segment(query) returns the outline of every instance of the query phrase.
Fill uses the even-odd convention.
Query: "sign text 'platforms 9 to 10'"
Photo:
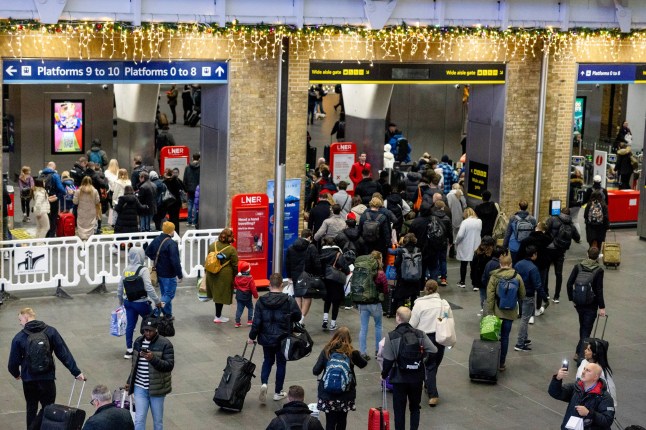
[[[147,62],[87,60],[49,60],[32,59],[28,60],[3,60],[3,79],[5,84],[79,83],[95,84],[100,83],[146,83],[211,84],[223,84],[228,82],[228,68],[226,62],[204,61],[151,61]]]

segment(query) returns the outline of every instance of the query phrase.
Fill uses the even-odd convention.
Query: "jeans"
[[[263,352],[264,358],[261,371],[261,384],[267,384],[271,371],[272,366],[276,363],[277,370],[276,371],[276,376],[275,393],[280,393],[283,389],[286,372],[286,360],[282,352],[279,344],[274,346],[267,346],[263,345]]]
[[[579,341],[577,345],[576,352],[580,358],[584,358],[584,339],[589,338],[593,328],[593,326],[597,316],[597,306],[577,306],[576,308],[579,318],[579,322],[580,326],[579,331]]]
[[[124,307],[126,311],[127,322],[126,331],[126,343],[127,349],[132,349],[133,345],[133,334],[137,324],[138,316],[144,318],[150,314],[152,310],[149,302],[130,301],[126,299],[124,302]]]
[[[377,351],[379,343],[382,337],[382,318],[383,312],[381,303],[377,303],[375,304],[359,304],[358,307],[360,314],[360,339],[359,337],[360,351],[362,354],[366,354],[367,344],[367,335],[370,318],[372,315],[375,325],[375,351]]]
[[[162,309],[164,314],[168,316],[172,316],[172,301],[175,296],[176,291],[177,287],[177,278],[166,278],[158,277],[159,283],[160,292],[160,296],[161,301],[165,303]]]
[[[445,350],[445,346],[441,345],[436,342],[436,337],[435,333],[428,333],[427,335],[429,339],[437,348],[437,353],[431,353],[429,354],[425,364],[426,372],[425,383],[427,392],[430,398],[439,397],[436,380],[438,369],[443,359]]]
[[[38,410],[38,403],[40,403],[42,408],[50,404],[55,403],[56,395],[56,389],[55,380],[50,380],[23,381],[23,390],[26,403],[26,419],[27,427],[28,429],[36,418]]]
[[[252,322],[253,316],[253,303],[251,299],[249,300],[236,300],[237,306],[235,321],[236,323],[240,323],[241,317],[245,307],[248,311],[248,315],[247,320]]]
[[[153,419],[153,430],[163,430],[163,417],[165,396],[150,396],[149,391],[138,386],[134,386],[134,400],[136,405],[135,426],[135,430],[145,430],[148,411],[150,407]]]
[[[518,334],[517,342],[516,346],[522,347],[527,339],[528,337],[528,324],[529,320],[534,314],[535,308],[535,304],[534,297],[526,296],[521,302],[522,312],[522,316],[521,323]]]
[[[147,232],[151,231],[150,225],[152,217],[152,215],[140,215],[140,231],[143,232]]]
[[[399,383],[393,384],[393,406],[395,429],[400,430],[405,430],[406,419],[405,415],[407,400],[410,412],[410,430],[417,430],[419,426],[420,416],[420,406],[422,390],[422,381],[411,383]]]
[[[439,267],[440,273],[440,277],[445,278],[447,277],[447,250],[446,248],[439,251],[438,256]]]
[[[508,352],[509,338],[513,322],[513,320],[502,319],[501,334],[501,347],[500,364],[501,366],[505,364],[507,352]]]
[[[193,193],[187,193],[187,206],[187,212],[188,210],[187,219],[187,224],[193,225],[197,224],[197,207],[195,204],[195,194]]]
[[[541,276],[541,282],[543,290],[545,293],[546,297],[549,297],[548,282],[547,283],[548,277],[549,267],[545,268],[539,268],[540,278]],[[536,300],[536,308],[538,309],[542,306],[543,302],[543,298],[538,293]]]
[[[548,255],[552,264],[554,265],[555,278],[556,278],[555,282],[554,299],[559,299],[562,286],[563,273],[563,269],[565,254],[565,250],[557,249],[548,249]]]

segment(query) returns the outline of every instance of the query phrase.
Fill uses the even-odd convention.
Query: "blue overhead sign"
[[[130,61],[72,60],[3,60],[3,79],[5,84],[79,83],[97,84],[106,83],[148,83],[205,84],[209,83],[220,84],[228,83],[228,68],[226,62],[204,61],[148,61],[138,62]]]
[[[634,83],[636,79],[636,75],[637,65],[633,64],[580,64],[578,74],[578,83],[589,83],[593,84],[600,83]]]

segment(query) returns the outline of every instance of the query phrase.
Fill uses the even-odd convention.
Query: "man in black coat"
[[[200,160],[201,156],[199,152],[195,152],[192,157],[193,161],[188,165],[184,171],[183,180],[187,195],[188,212],[187,223],[188,226],[194,226],[198,223],[196,217],[197,211],[194,202],[196,189],[200,182]]]
[[[373,181],[371,177],[371,171],[365,168],[362,172],[363,179],[358,183],[355,191],[355,195],[360,196],[363,204],[368,205],[374,193],[377,192],[382,193],[381,185],[377,181]]]
[[[311,231],[315,232],[319,230],[325,220],[331,216],[331,205],[327,197],[328,193],[323,193],[318,196],[318,202],[312,209],[309,214],[308,225]]]
[[[139,184],[137,197],[140,203],[148,207],[148,210],[140,214],[140,231],[145,232],[151,231],[150,223],[157,210],[157,193],[155,185],[150,181],[148,172],[142,171],[139,176]]]
[[[304,403],[304,388],[298,385],[294,385],[289,387],[287,395],[288,402],[279,410],[274,413],[278,416],[273,419],[265,430],[280,430],[293,428],[297,428],[305,430],[323,430],[323,427],[318,419],[311,416],[311,411],[306,403]]]
[[[134,430],[134,423],[128,408],[119,408],[114,405],[112,401],[112,394],[105,385],[98,385],[92,390],[91,403],[96,409],[94,415],[87,420],[83,427],[83,430],[110,430],[115,429],[130,430]]]
[[[474,208],[477,215],[482,221],[481,238],[485,236],[493,236],[493,229],[498,213],[498,209],[495,202],[490,201],[491,199],[491,192],[487,190],[482,192],[482,202]]]

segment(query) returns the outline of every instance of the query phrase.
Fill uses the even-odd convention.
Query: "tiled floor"
[[[423,404],[421,429],[554,429],[559,427],[567,404],[549,398],[546,389],[562,358],[571,358],[577,339],[578,325],[576,312],[567,300],[552,305],[529,329],[533,350],[529,352],[508,351],[507,371],[501,374],[497,386],[471,383],[468,377],[468,357],[472,339],[478,336],[478,292],[455,287],[458,265],[451,260],[449,272],[449,287],[441,289],[442,297],[462,307],[454,312],[458,335],[458,344],[446,354],[438,375],[440,403],[434,410]],[[197,302],[193,280],[186,280],[181,286],[175,301],[177,335],[171,339],[175,347],[176,368],[173,372],[173,391],[165,402],[165,429],[265,428],[282,402],[269,401],[266,406],[258,403],[262,350],[257,350],[253,360],[259,367],[242,413],[229,413],[219,410],[211,400],[228,355],[241,352],[248,328],[234,328],[232,323],[213,325],[213,304]],[[38,294],[15,294],[23,299],[5,302],[0,311],[0,330],[3,334],[0,356],[7,360],[12,336],[20,329],[16,315],[21,307],[30,306],[36,310],[38,317],[59,330],[89,380],[81,406],[91,414],[89,391],[94,384],[103,383],[114,389],[126,381],[130,363],[122,358],[126,340],[108,335],[110,312],[117,304],[114,285],[109,287],[111,293],[101,296],[84,294],[91,288],[86,285],[76,289],[68,288],[74,300],[56,299],[51,291],[42,291]],[[645,326],[643,272],[641,265],[646,256],[646,246],[631,229],[618,231],[617,237],[623,247],[623,261],[619,270],[607,270],[605,276],[605,293],[609,320],[606,337],[610,342],[609,360],[613,370],[618,393],[618,417],[623,426],[646,423],[646,375],[646,342],[642,333]],[[299,384],[306,388],[306,402],[316,402],[316,380],[311,371],[318,353],[331,334],[320,329],[322,303],[316,300],[306,322],[315,343],[315,354],[288,365],[286,385]],[[378,363],[373,358],[365,369],[357,371],[358,385],[357,411],[349,413],[348,428],[366,428],[368,408],[380,404]],[[24,401],[21,384],[6,373],[0,391],[0,429],[24,428]],[[58,362],[57,371],[58,402],[66,402],[72,380],[70,374]],[[349,326],[358,346],[359,323],[357,310],[340,310],[339,324]],[[585,253],[584,246],[574,244],[568,255],[564,272],[566,279],[572,267]],[[394,329],[394,320],[384,319],[384,330]],[[372,325],[368,341],[368,350],[373,351]],[[519,327],[517,322],[512,330],[512,340]],[[231,317],[232,307],[224,312]],[[387,398],[392,410],[392,395]],[[554,285],[553,272],[549,284]],[[273,374],[269,386],[273,390]]]

